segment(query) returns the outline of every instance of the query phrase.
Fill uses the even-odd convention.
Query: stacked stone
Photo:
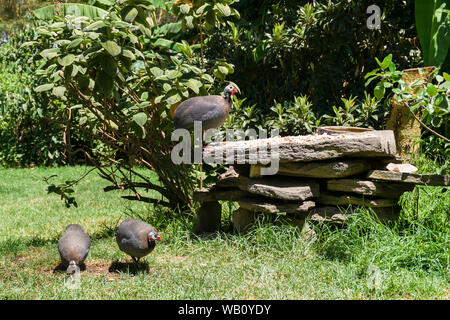
[[[414,174],[415,168],[407,164],[400,164],[401,160],[396,155],[395,139],[392,130],[383,131],[349,132],[320,132],[315,135],[264,139],[210,144],[204,149],[203,157],[224,158],[230,166],[228,171],[220,176],[215,185],[195,193],[196,200],[203,203],[198,215],[195,232],[214,231],[220,224],[220,214],[221,208],[218,200],[238,201],[240,208],[233,213],[233,223],[236,228],[243,229],[254,221],[256,214],[267,214],[284,213],[296,224],[301,224],[308,215],[315,220],[325,220],[341,223],[345,220],[344,209],[350,206],[363,206],[372,208],[381,220],[395,219],[400,211],[398,200],[403,193],[412,190],[416,184],[437,185],[449,185],[449,176]],[[278,148],[279,168],[275,175],[264,175],[262,168],[267,167],[271,149]],[[267,159],[260,158],[255,162],[252,152],[261,146],[268,147]]]

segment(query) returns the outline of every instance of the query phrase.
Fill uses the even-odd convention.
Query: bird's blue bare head
[[[154,231],[149,232],[148,236],[148,240],[151,242],[153,242],[157,240],[161,241],[162,240],[158,232],[156,230]]]
[[[228,94],[232,96],[236,94],[237,93],[237,89],[231,84],[229,84],[225,87],[224,91],[226,96]]]

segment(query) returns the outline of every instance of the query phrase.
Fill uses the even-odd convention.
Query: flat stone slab
[[[194,200],[200,202],[210,202],[219,200],[228,201],[237,201],[243,197],[247,196],[249,194],[239,189],[221,189],[213,186],[212,188],[205,189],[199,190],[194,192]]]
[[[276,158],[281,162],[305,162],[338,158],[343,157],[393,157],[396,153],[396,147],[394,133],[390,130],[382,130],[380,131],[370,131],[358,133],[331,135],[326,134],[301,136],[278,137],[263,139],[241,141],[219,142],[210,143],[203,151],[203,161],[207,163],[248,164],[262,164],[266,165]]]
[[[421,174],[406,173],[390,171],[377,170],[369,171],[366,177],[369,179],[405,183],[409,183],[422,185],[439,186],[450,186],[450,176],[437,175]]]
[[[255,179],[250,179],[241,175],[239,182],[239,188],[252,194],[258,195],[281,200],[302,201],[319,196],[320,193],[319,188],[319,184],[316,182],[302,181],[298,179],[287,178],[281,179],[278,177],[271,177]]]
[[[238,202],[241,208],[247,210],[256,212],[273,213],[278,213],[282,212],[291,213],[307,213],[311,209],[315,207],[315,201],[307,201],[300,203],[276,202],[269,202],[264,199],[243,198]]]
[[[362,173],[370,170],[371,168],[370,164],[365,160],[359,159],[346,160],[329,162],[313,162],[309,163],[295,162],[290,162],[280,163],[277,175],[294,176],[314,178],[342,178]],[[254,165],[251,165],[250,173],[250,177],[257,177],[261,176],[261,171],[262,165],[258,164]]]
[[[397,199],[373,199],[361,198],[356,196],[346,195],[339,196],[323,193],[322,192],[317,201],[317,203],[325,205],[341,206],[346,205],[357,205],[376,208],[383,207],[391,207],[396,205],[398,201]]]
[[[413,184],[408,184],[381,182],[376,182],[368,180],[354,179],[336,179],[327,181],[327,189],[330,191],[335,191],[355,193],[360,194],[374,196],[379,196],[384,198],[393,199],[397,199],[405,192],[413,190],[415,185]]]

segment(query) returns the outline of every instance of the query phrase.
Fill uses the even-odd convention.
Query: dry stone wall
[[[370,207],[383,220],[397,218],[400,210],[398,200],[403,193],[413,190],[415,184],[439,186],[447,186],[450,182],[449,176],[415,174],[416,169],[408,164],[401,164],[401,160],[397,155],[394,133],[388,129],[382,131],[323,133],[309,136],[280,137],[256,140],[213,143],[207,146],[203,152],[204,157],[215,158],[223,156],[229,165],[229,170],[218,178],[216,184],[207,189],[197,191],[194,195],[197,201],[206,203],[221,200],[238,201],[240,208],[233,213],[233,222],[236,228],[241,229],[252,223],[257,214],[265,214],[284,213],[296,220],[310,216],[315,220],[341,223],[345,220],[344,209],[349,206],[361,206]],[[276,147],[278,151],[279,157],[279,169],[276,175],[263,175],[263,169],[267,164],[271,151]],[[257,158],[253,155],[261,146],[268,150],[266,159]]]

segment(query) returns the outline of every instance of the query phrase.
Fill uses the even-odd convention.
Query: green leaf
[[[143,128],[148,119],[146,113],[142,112],[133,115],[133,121],[141,127]]]
[[[228,68],[227,68],[223,66],[218,66],[218,68],[219,72],[225,75],[229,74],[228,73]]]
[[[87,122],[88,118],[85,116],[81,117],[80,117],[79,121],[79,125],[83,125]]]
[[[60,49],[58,48],[50,48],[52,49],[47,49],[40,52],[40,55],[44,58],[48,60],[53,59],[51,58],[57,57],[60,53]]]
[[[447,0],[415,0],[415,23],[420,43],[424,61],[426,66],[434,66],[441,67],[445,60],[450,46],[450,23],[446,22],[448,14],[444,12],[444,9],[450,9],[450,2]]]
[[[374,90],[374,94],[377,99],[380,100],[384,97],[385,92],[385,88],[383,84],[378,83]]]
[[[75,55],[71,54],[69,54],[62,58],[58,58],[58,62],[60,65],[65,67],[71,65],[75,59]]]
[[[185,14],[185,15],[189,13],[190,9],[190,6],[187,4],[184,3],[179,6],[181,13]]]
[[[202,84],[199,80],[193,79],[189,79],[188,81],[184,83],[185,85],[197,94],[199,94],[199,91],[202,86]]]
[[[185,21],[187,28],[192,29],[194,28],[193,20],[193,16],[186,16],[185,19]]]
[[[113,57],[110,56],[105,54],[101,59],[101,63],[102,69],[105,73],[112,77],[113,77],[116,75],[117,71],[117,64]]]
[[[62,86],[57,86],[59,87],[53,87],[52,93],[56,96],[60,98],[64,97],[65,91],[66,93],[66,88]]]
[[[54,84],[52,83],[47,84],[41,85],[35,88],[34,90],[37,92],[42,92],[47,91],[53,88],[54,86]]]
[[[138,11],[136,8],[131,8],[126,15],[125,14],[124,20],[128,22],[133,22],[136,18],[139,12]]]
[[[86,31],[93,31],[101,28],[106,26],[106,23],[103,21],[95,21],[86,28]]]
[[[150,72],[156,77],[160,76],[164,74],[163,70],[157,67],[152,67],[151,69],[150,67]]]
[[[101,44],[106,51],[111,55],[114,57],[120,54],[122,50],[120,46],[114,41],[110,40],[108,40],[106,41],[101,43]]]
[[[129,50],[123,50],[122,54],[123,56],[128,58],[132,60],[135,60],[136,58],[136,56]]]
[[[77,47],[83,40],[84,39],[78,38],[80,39],[76,39],[72,41],[71,41],[67,47],[67,49],[72,49]]]
[[[180,71],[176,70],[171,70],[167,75],[168,79],[173,80],[183,75]]]
[[[36,41],[29,41],[22,43],[23,44],[19,47],[21,48],[34,45],[34,44],[38,44],[40,42]]]
[[[381,66],[380,66],[383,70],[389,67],[392,61],[392,54],[388,54],[390,55],[386,56],[381,64]]]
[[[181,97],[177,91],[176,90],[172,90],[167,94],[168,98],[166,99],[167,103],[169,106],[179,102],[180,100],[181,102]]]
[[[214,79],[208,74],[203,74],[201,77],[202,79],[210,83],[213,83],[214,81]]]
[[[207,3],[201,6],[196,10],[196,14],[198,15],[202,15],[204,11],[206,8],[211,6],[211,5]]]
[[[106,15],[107,11],[102,9],[95,6],[88,5],[75,3],[60,3],[57,5],[51,5],[35,10],[33,13],[36,18],[42,20],[54,20],[55,16],[61,16],[71,15],[79,17],[84,16],[91,18],[102,18]],[[60,11],[63,14],[59,14]]]
[[[230,16],[231,12],[230,7],[228,5],[219,3],[216,3],[214,6],[214,8],[218,10],[222,15],[227,17]]]
[[[450,81],[450,75],[448,73],[444,72],[443,71],[443,76],[446,81]]]
[[[437,88],[434,85],[430,84],[427,86],[427,90],[426,90],[428,94],[432,97],[436,96],[438,92]]]

